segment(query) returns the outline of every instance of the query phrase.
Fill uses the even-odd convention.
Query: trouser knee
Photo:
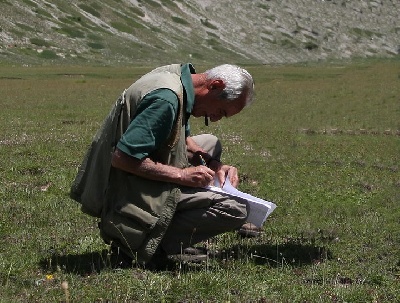
[[[211,134],[200,134],[202,135],[193,136],[192,139],[201,147],[213,157],[213,158],[220,159],[222,152],[222,145],[220,140],[215,136]]]

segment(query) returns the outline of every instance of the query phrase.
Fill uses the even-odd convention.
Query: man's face
[[[210,121],[215,122],[225,117],[230,117],[240,112],[245,106],[246,94],[244,93],[239,99],[232,101],[223,100],[217,97],[222,92],[216,89],[214,90],[209,90],[207,94],[197,97],[192,111],[192,115],[196,117],[207,116],[209,117]]]
[[[209,109],[207,115],[212,123],[219,120],[223,118],[224,117],[228,118],[240,112],[244,107],[244,100],[237,100],[229,102],[229,101],[224,100],[216,99],[212,104]]]

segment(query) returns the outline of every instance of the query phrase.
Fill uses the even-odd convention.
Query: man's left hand
[[[238,186],[239,182],[238,171],[236,167],[228,165],[225,165],[217,161],[211,161],[209,165],[209,166],[212,170],[216,172],[216,177],[219,182],[219,183],[222,188],[224,184],[226,179],[229,178],[230,182],[235,188]]]

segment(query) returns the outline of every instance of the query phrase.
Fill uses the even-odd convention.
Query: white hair
[[[229,64],[224,64],[210,69],[204,72],[208,80],[224,80],[225,86],[220,96],[221,98],[226,100],[231,101],[238,99],[244,91],[247,94],[246,97],[245,107],[251,104],[253,100],[254,90],[254,82],[252,77],[249,72],[242,68],[238,66]]]

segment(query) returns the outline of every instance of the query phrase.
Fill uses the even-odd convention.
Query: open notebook
[[[239,197],[245,199],[249,203],[250,211],[247,220],[250,223],[252,223],[258,227],[261,227],[269,215],[273,212],[276,207],[274,203],[258,198],[246,193],[240,191],[233,187],[229,180],[230,179],[226,179],[224,186],[221,188],[219,185],[218,181],[216,181],[214,186],[208,186],[207,189],[216,192],[222,193],[233,196]]]

